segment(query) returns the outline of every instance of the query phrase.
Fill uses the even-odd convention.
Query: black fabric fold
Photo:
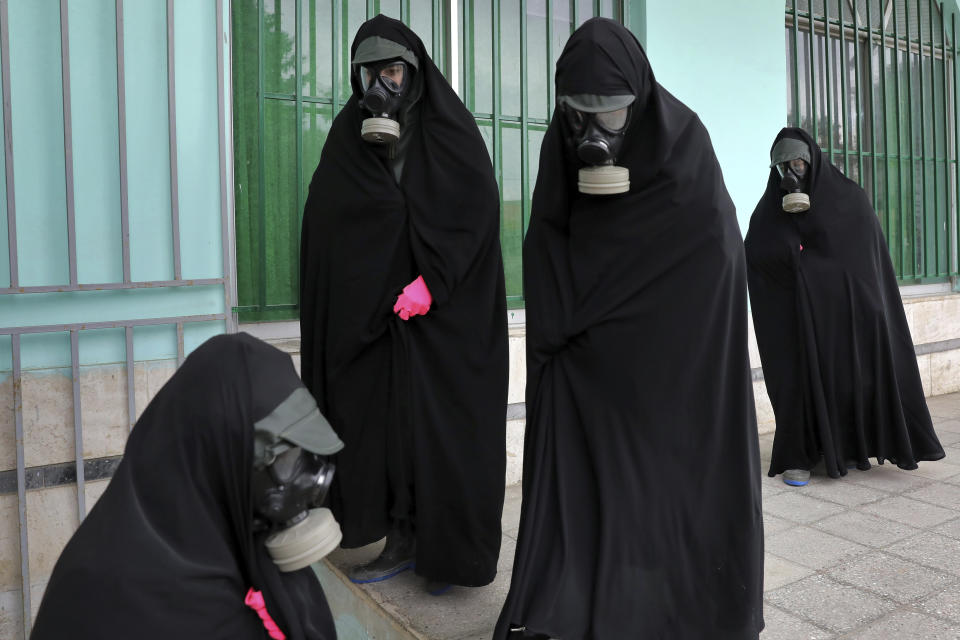
[[[404,161],[399,183],[393,175],[385,155],[361,140],[360,89],[354,80],[354,93],[332,125],[311,185],[303,220],[301,260],[302,378],[345,443],[332,493],[332,506],[343,527],[345,547],[363,546],[384,536],[393,520],[415,511],[418,574],[470,587],[489,583],[494,578],[499,550],[505,464],[505,412],[508,372],[505,293],[499,239],[499,195],[486,147],[474,120],[431,60],[420,39],[402,23],[379,15],[360,27],[351,50],[370,35],[387,38],[409,49],[420,59],[416,127],[401,130]],[[403,322],[391,310],[403,287],[422,274],[434,300],[429,313]]]
[[[513,624],[563,640],[641,638],[698,639],[756,639],[762,627],[763,547],[759,458],[747,345],[746,277],[740,229],[707,133],[697,116],[657,83],[639,43],[623,26],[606,19],[590,19],[572,35],[557,64],[557,95],[632,91],[637,97],[618,164],[630,169],[630,193],[613,196],[587,196],[577,193],[577,161],[564,139],[562,116],[556,112],[543,140],[530,224],[524,245],[528,378],[522,512],[511,587],[493,638],[504,639]]]
[[[863,190],[829,162],[811,136],[800,128],[784,128],[774,141],[787,137],[805,142],[811,150],[810,210],[795,215],[782,211],[779,173],[771,168],[766,189],[753,214],[745,241],[752,311],[767,389],[775,413],[777,427],[769,473],[770,477],[789,469],[811,469],[822,459],[831,478],[846,475],[849,461],[864,470],[870,468],[869,458],[888,460],[905,469],[915,469],[919,461],[939,460],[945,454],[935,434],[925,400],[915,354],[894,270],[878,217]]]
[[[290,640],[333,640],[336,636],[332,616],[319,583],[311,568],[282,574],[268,556],[263,541],[265,534],[254,534],[250,478],[252,470],[253,426],[302,385],[288,355],[246,334],[214,337],[195,350],[146,408],[134,427],[115,476],[60,555],[45,593],[30,639],[123,637],[144,640],[178,638],[246,638],[262,640],[268,636],[260,619],[243,601],[250,587],[263,592],[268,612]]]

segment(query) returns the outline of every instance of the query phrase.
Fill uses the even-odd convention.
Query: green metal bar
[[[366,17],[368,20],[376,15],[376,11],[375,4],[376,0],[366,0]]]
[[[905,24],[905,49],[907,92],[907,115],[908,119],[907,132],[907,140],[912,155],[914,122],[912,72],[911,53],[910,30],[911,21],[910,16],[910,0],[904,0]],[[916,277],[917,256],[916,241],[916,181],[914,164],[912,158],[909,165],[910,189],[910,230],[911,244],[910,248],[911,260],[911,269],[910,276]],[[899,39],[896,44],[899,50]],[[908,275],[904,269],[904,277]]]
[[[841,109],[841,123],[843,134],[843,152],[844,174],[849,177],[849,157],[848,153],[849,149],[848,143],[849,139],[848,130],[848,97],[846,88],[849,84],[848,77],[848,66],[846,63],[846,56],[844,32],[843,11],[843,2],[846,0],[837,0],[838,9],[839,35],[839,40],[840,52],[838,62],[840,68],[839,72],[840,78],[840,88],[841,98],[839,102]]]
[[[953,49],[951,53],[953,65],[954,113],[954,155],[955,159],[954,168],[954,177],[956,193],[954,211],[960,211],[960,129],[957,125],[956,113],[960,102],[960,91],[958,91],[958,78],[957,35],[956,14],[951,14],[951,25]],[[960,212],[955,216],[955,234],[950,234],[954,244],[951,256],[954,261],[954,273],[960,275]]]
[[[434,0],[432,4],[432,56],[435,63],[445,76],[449,77],[449,69],[446,68],[446,63],[443,48],[443,37],[441,20],[442,14],[442,4],[440,0]]]
[[[571,12],[571,35],[579,25],[579,9],[577,0],[570,0]]]
[[[464,96],[464,101],[470,111],[477,117],[476,108],[475,70],[474,66],[475,48],[475,25],[473,0],[463,0],[461,15],[463,30],[462,58],[464,66],[463,80]],[[470,18],[466,18],[468,10]]]
[[[501,227],[502,229],[503,191],[502,160],[502,136],[500,130],[500,116],[502,112],[501,99],[501,71],[500,61],[501,57],[500,42],[500,0],[491,0],[491,23],[492,65],[493,69],[492,78],[493,88],[492,105],[493,109],[492,120],[492,134],[493,162],[495,175],[500,192],[501,214]]]
[[[799,32],[797,8],[797,0],[792,0],[793,32],[793,59],[794,63],[793,76],[794,110],[795,115],[794,122],[795,127],[801,127],[800,91],[799,72],[800,67],[799,58]]]
[[[296,151],[297,181],[297,208],[298,230],[305,204],[302,197],[303,189],[303,169],[302,165],[303,151],[303,106],[302,97],[303,93],[302,80],[302,4],[303,0],[296,0],[295,11],[295,65],[296,99],[295,105],[297,122],[296,127]],[[294,278],[297,283],[297,290],[299,290],[299,269],[294,269]],[[298,255],[295,250],[294,255]]]
[[[888,122],[886,68],[886,40],[884,11],[881,11],[880,20],[880,34],[881,38],[879,47],[881,88],[882,100],[881,100],[883,120],[883,148],[885,157],[889,153]],[[885,180],[884,191],[886,210],[885,232],[889,249],[891,237],[892,212],[890,200],[890,171],[889,160],[885,158],[884,163],[884,172]]]
[[[859,14],[857,8],[857,0],[852,0],[852,6],[854,33],[853,47],[854,53],[854,85],[856,120],[857,157],[859,182],[861,186],[864,184],[863,163],[863,154],[864,148],[862,120],[861,85],[860,71],[859,42],[860,37]]]
[[[943,133],[944,138],[943,143],[944,155],[946,159],[944,163],[945,189],[944,195],[945,211],[948,227],[947,232],[949,240],[950,202],[949,172],[950,164],[947,137],[949,133],[947,87],[947,52],[946,21],[941,11],[940,22],[942,53],[942,99]],[[939,250],[940,246],[940,219],[938,206],[936,256],[937,274],[940,274]],[[950,266],[949,260],[944,275],[950,274]]]
[[[340,108],[339,79],[342,68],[340,57],[341,41],[341,35],[339,26],[340,18],[341,0],[331,0],[331,23],[333,30],[331,41],[331,47],[332,51],[331,60],[332,76],[331,80],[332,98],[332,115],[336,116]]]
[[[812,14],[809,19],[810,21],[810,27],[807,33],[808,47],[810,59],[810,93],[811,115],[811,132],[815,141],[817,136],[817,117],[816,86],[816,64],[814,59],[815,53],[814,37],[815,25]]]
[[[897,130],[896,145],[898,157],[901,153],[901,145],[902,137],[900,128],[901,118],[900,100],[899,45],[899,31],[896,18],[896,0],[891,0],[893,20],[894,46],[894,81],[896,98],[895,103],[895,110],[897,122]],[[900,237],[900,270],[899,277],[905,277],[904,265],[906,256],[904,252],[905,246],[904,238],[906,234],[905,223],[903,190],[902,161],[897,161],[898,199],[897,209],[899,217]]]
[[[265,85],[264,8],[262,0],[258,5],[258,119],[259,133],[258,156],[259,169],[258,173],[259,187],[259,200],[258,204],[259,224],[259,258],[258,306],[262,306],[266,304],[267,295],[266,288],[267,275],[266,270],[267,257],[266,244],[265,161],[264,143],[265,138],[265,106],[264,95]]]
[[[409,26],[410,22],[410,0],[401,0],[400,5],[400,21]]]
[[[939,236],[937,226],[938,212],[937,201],[938,187],[937,168],[935,160],[937,153],[936,104],[935,79],[935,42],[933,24],[933,14],[937,9],[932,5],[931,0],[926,0],[928,9],[928,26],[930,41],[930,68],[929,75],[930,95],[931,137],[933,145],[933,155],[934,159],[932,169],[933,191],[934,197],[933,208],[934,224],[933,228],[934,258],[936,260],[936,248]],[[928,234],[926,208],[924,214],[924,275],[930,275],[929,268]],[[920,54],[920,63],[921,69],[923,62],[923,45],[921,41]],[[935,260],[933,273],[937,274],[939,264]],[[924,193],[924,202],[926,207],[927,195],[925,188]],[[925,157],[923,164],[925,169],[928,161]],[[921,39],[922,41],[922,29],[920,29]],[[922,117],[922,121],[926,118]]]
[[[529,187],[529,155],[528,122],[529,99],[528,88],[529,75],[528,54],[528,41],[527,0],[520,0],[520,36],[521,54],[520,58],[521,92],[521,204],[521,240],[525,235],[525,228],[529,213],[529,207],[527,195]]]
[[[827,112],[827,147],[829,160],[832,165],[834,161],[833,130],[833,102],[831,92],[831,78],[833,69],[831,64],[830,51],[831,45],[829,27],[829,2],[825,1],[824,6],[823,25],[824,23],[824,52],[825,104]],[[811,25],[812,30],[815,28]]]
[[[554,92],[554,80],[553,73],[551,72],[553,64],[552,47],[553,29],[552,0],[545,0],[546,6],[546,51],[547,71],[548,109],[547,113],[548,119],[552,116],[555,101]]]
[[[926,132],[925,117],[926,113],[923,65],[922,13],[921,6],[921,0],[916,0],[918,45],[918,74],[920,111],[919,115],[921,138],[920,152],[921,186],[922,190],[921,211],[922,236],[920,245],[913,244],[915,273],[921,269],[920,260],[923,260],[922,273],[926,276],[926,235],[927,203],[926,150]],[[911,55],[912,48],[908,41],[908,60]],[[913,228],[916,235],[916,221],[914,220]],[[911,167],[915,174],[915,168],[911,160]],[[911,130],[911,147],[913,145]],[[916,209],[913,214],[916,216]]]
[[[873,62],[873,35],[870,6],[871,2],[867,0],[866,5],[867,27],[867,48],[870,95],[870,147],[872,152],[871,157],[871,168],[873,205],[876,212],[878,203],[878,192],[877,183],[876,160],[877,146],[875,136],[876,128],[875,105],[873,82],[874,73]],[[881,68],[881,78],[883,76]]]

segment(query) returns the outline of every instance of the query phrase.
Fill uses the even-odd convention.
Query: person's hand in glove
[[[411,316],[421,315],[425,315],[429,310],[432,303],[432,296],[426,284],[421,275],[405,287],[402,292],[398,297],[393,309],[393,311],[399,315],[402,320],[407,321]]]

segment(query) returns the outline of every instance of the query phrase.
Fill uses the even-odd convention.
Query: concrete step
[[[344,574],[353,566],[367,562],[379,555],[385,541],[354,549],[339,549],[315,567],[335,617],[339,640],[490,640],[509,587],[520,511],[521,493],[519,484],[506,487],[502,523],[503,535],[497,576],[493,583],[482,588],[453,587],[443,595],[433,596],[425,591],[425,580],[410,570],[383,582],[357,585],[350,582]]]

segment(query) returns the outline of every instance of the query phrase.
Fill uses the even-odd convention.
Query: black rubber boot
[[[354,567],[347,575],[352,582],[360,584],[376,582],[386,580],[402,572],[414,567],[415,553],[415,537],[410,530],[397,528],[390,531],[387,535],[385,547],[379,556],[371,562]]]

